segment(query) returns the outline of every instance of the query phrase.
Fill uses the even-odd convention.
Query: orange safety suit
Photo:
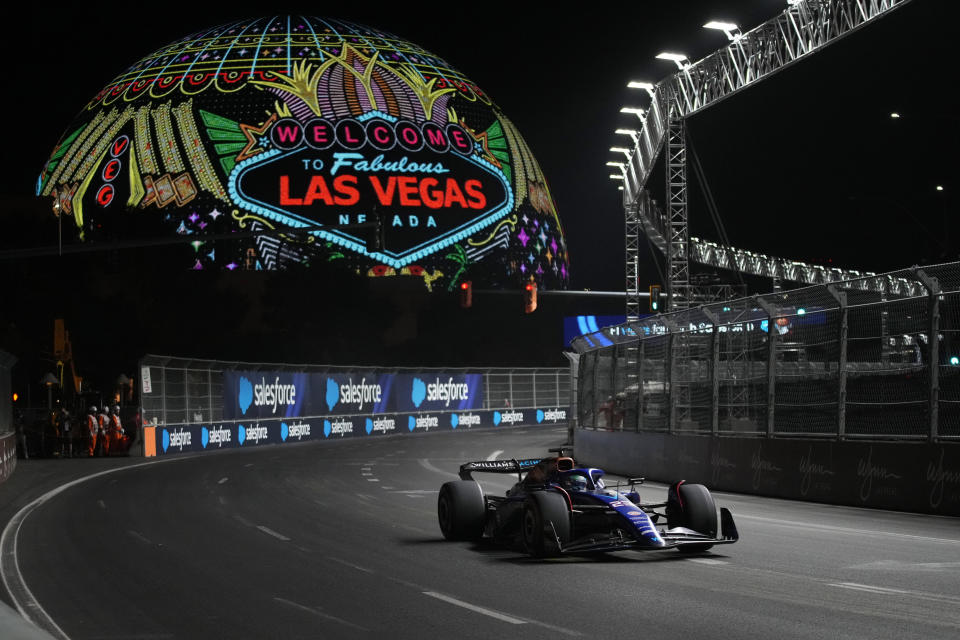
[[[98,429],[98,423],[96,418],[91,414],[87,414],[87,425],[89,437],[88,448],[88,456],[93,457],[96,449]]]
[[[106,450],[119,454],[126,452],[129,442],[129,436],[126,436],[119,416],[115,413],[110,415],[110,427],[107,440],[109,444]]]

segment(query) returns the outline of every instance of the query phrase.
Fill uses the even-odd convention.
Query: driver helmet
[[[120,412],[120,406],[118,405],[114,405],[113,408],[113,412],[117,414],[121,413]]]
[[[588,485],[587,479],[583,474],[570,474],[565,477],[565,483],[570,490],[579,491],[585,491]]]
[[[89,408],[89,412],[92,413],[96,413],[97,411],[97,410],[96,406],[91,405]]]

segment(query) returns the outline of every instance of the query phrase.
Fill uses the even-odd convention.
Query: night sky
[[[597,11],[563,12],[553,3],[396,3],[205,3],[191,11],[184,5],[96,3],[55,8],[35,3],[32,19],[13,22],[8,55],[12,63],[4,107],[8,121],[0,194],[7,231],[0,249],[56,245],[56,226],[46,204],[32,198],[36,177],[55,144],[82,106],[126,67],[169,42],[209,26],[248,16],[288,12],[346,19],[390,31],[447,60],[485,90],[521,130],[549,180],[566,232],[572,263],[572,288],[623,291],[623,217],[619,194],[604,162],[622,157],[607,150],[629,141],[612,130],[637,126],[633,116],[618,114],[620,106],[648,106],[645,92],[626,89],[627,80],[658,81],[677,69],[671,62],[653,59],[659,51],[674,49],[696,60],[726,44],[724,33],[700,28],[711,19],[733,21],[746,31],[785,9],[783,0],[748,0],[719,3],[657,0]],[[914,0],[901,9],[768,80],[691,118],[688,130],[732,245],[787,258],[863,270],[880,271],[959,258],[956,200],[960,115],[953,47],[955,8],[943,0]],[[690,171],[692,235],[718,240],[698,182]],[[641,269],[641,288],[660,279],[650,255]],[[650,185],[656,198],[663,190],[662,171]],[[889,112],[898,110],[904,117],[891,121]]]
[[[729,235],[734,245],[774,255],[867,270],[882,270],[957,257],[951,219],[957,162],[953,150],[959,139],[955,64],[947,45],[953,34],[951,2],[915,0],[903,8],[777,76],[690,119],[689,132]],[[581,13],[561,12],[550,4],[524,3],[524,13],[506,12],[501,4],[466,4],[452,16],[443,14],[448,3],[394,4],[374,3],[270,5],[270,13],[285,11],[343,18],[391,31],[442,57],[485,89],[522,131],[549,179],[568,235],[575,288],[622,290],[622,218],[619,195],[604,163],[616,156],[607,149],[629,141],[612,133],[618,126],[636,126],[618,108],[625,104],[647,106],[646,94],[625,88],[628,79],[658,80],[675,70],[672,63],[654,59],[656,52],[675,49],[696,60],[726,43],[723,33],[700,28],[710,19],[724,19],[748,29],[783,10],[784,1],[746,0],[726,2],[638,2],[625,9]],[[89,9],[82,4],[59,10],[35,9],[33,22],[22,32],[18,58],[26,61],[26,82],[11,83],[11,117],[26,116],[29,125],[9,128],[20,154],[5,154],[2,196],[30,195],[39,168],[74,115],[93,94],[136,60],[183,35],[236,18],[264,13],[265,4],[241,2],[199,7],[198,11],[116,8]],[[717,238],[692,172],[691,224],[694,235]],[[905,115],[897,122],[888,117],[893,109]],[[889,225],[912,229],[907,237]]]

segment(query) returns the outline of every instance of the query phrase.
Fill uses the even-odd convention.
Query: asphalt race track
[[[95,477],[50,497],[21,521],[15,556],[4,554],[4,575],[21,575],[27,589],[14,588],[15,603],[53,621],[68,638],[488,638],[496,637],[679,638],[960,638],[960,523],[955,519],[718,494],[718,502],[732,509],[741,533],[741,542],[688,558],[675,551],[615,554],[536,561],[516,552],[489,546],[443,542],[436,521],[436,491],[465,460],[542,455],[564,440],[563,429],[537,428],[505,431],[448,432],[411,436],[288,445],[179,458]],[[70,478],[131,462],[80,460],[28,462],[14,474],[38,474],[52,488],[51,468],[69,470]],[[491,476],[485,487],[501,493],[512,483],[512,476]],[[650,500],[661,500],[666,488],[648,484],[640,494]]]

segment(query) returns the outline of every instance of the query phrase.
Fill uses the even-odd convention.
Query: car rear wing
[[[462,480],[473,480],[472,472],[499,473],[520,473],[530,470],[544,459],[540,458],[535,459],[526,459],[492,460],[469,462],[461,465],[459,475]]]

